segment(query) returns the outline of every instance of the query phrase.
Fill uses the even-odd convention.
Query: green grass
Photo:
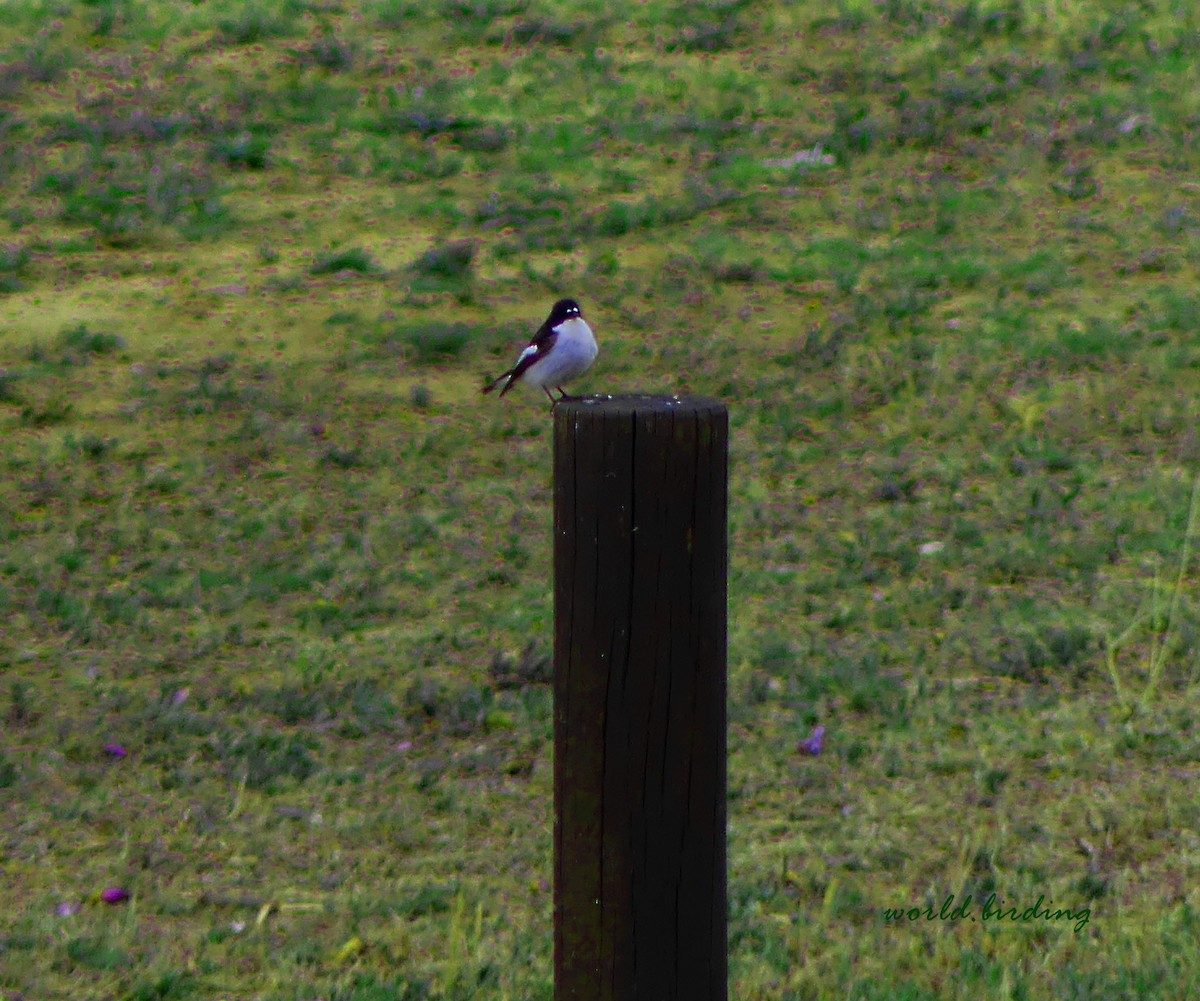
[[[551,995],[550,432],[543,400],[479,398],[482,379],[505,368],[559,295],[580,297],[603,347],[580,391],[704,392],[727,401],[733,424],[730,603],[730,961],[734,1001],[1194,997],[1200,980],[1194,795],[1200,626],[1195,595],[1200,354],[1195,337],[1200,239],[1195,150],[1197,17],[1171,3],[888,0],[591,6],[562,0],[378,0],[360,5],[122,2],[63,5],[7,3],[0,45],[0,822],[9,913],[0,935],[0,994],[26,997],[548,999]],[[1089,922],[886,922],[882,911],[993,893],[1014,904],[1090,909]],[[821,757],[796,753],[815,725],[827,728]]]

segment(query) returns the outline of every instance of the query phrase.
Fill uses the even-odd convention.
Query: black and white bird
[[[557,388],[563,400],[570,398],[561,387],[585,373],[598,355],[597,341],[576,300],[567,298],[556,302],[547,318],[517,360],[516,364],[483,389],[485,395],[503,384],[500,393],[501,397],[518,382],[543,389],[553,405],[555,400],[548,387]]]

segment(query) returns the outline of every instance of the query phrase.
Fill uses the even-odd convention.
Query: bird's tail
[[[500,396],[503,396],[511,386],[512,382],[511,377],[514,371],[510,369],[499,376],[499,377],[483,387],[482,392],[483,395],[489,394],[507,380],[509,381],[501,388]]]

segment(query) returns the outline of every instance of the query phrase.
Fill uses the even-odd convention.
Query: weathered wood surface
[[[727,1001],[726,758],[727,409],[709,399],[628,396],[566,400],[555,407],[554,511],[555,621],[555,980],[557,1001]]]

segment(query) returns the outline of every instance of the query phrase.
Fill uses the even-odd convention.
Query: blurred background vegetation
[[[480,400],[482,380],[504,368],[560,294],[580,298],[602,345],[580,392],[701,392],[725,400],[733,418],[730,614],[731,998],[738,999],[1193,998],[1197,990],[1197,616],[1191,548],[1196,516],[1200,206],[1200,21],[1190,5],[1160,0],[647,1],[437,0],[8,2],[0,23],[0,875],[11,917],[0,931],[0,991],[9,998],[542,999],[551,998],[549,416],[534,394]],[[1091,909],[1082,932],[1071,921],[886,923],[882,910],[995,894],[1008,905]],[[827,728],[820,757],[796,750],[817,724]]]

